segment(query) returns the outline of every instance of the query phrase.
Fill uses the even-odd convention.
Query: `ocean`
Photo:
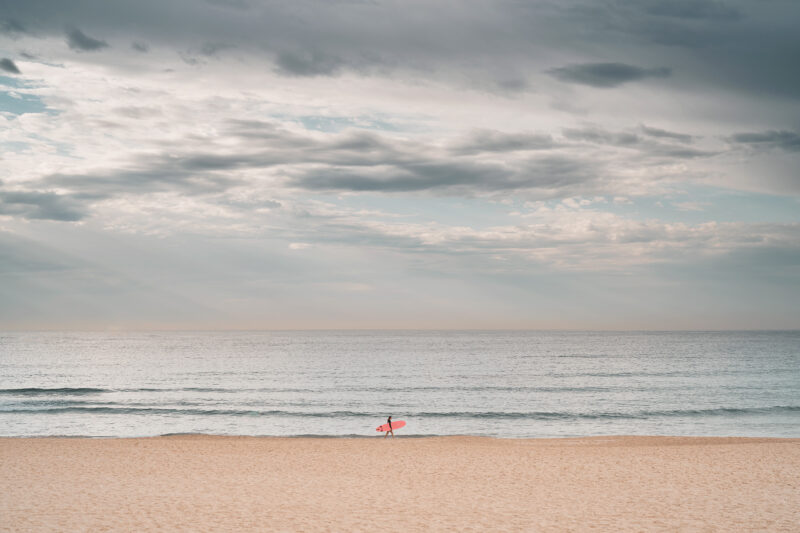
[[[510,438],[610,435],[670,435],[800,437],[800,332],[599,332],[485,331],[272,331],[268,332],[10,332],[0,333],[0,436],[63,436],[128,437],[194,433],[222,435],[373,437],[389,415],[408,424],[397,436],[476,435]]]

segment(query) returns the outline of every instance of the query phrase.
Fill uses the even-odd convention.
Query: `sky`
[[[800,3],[795,0],[424,0],[70,0],[0,0],[0,329],[286,329],[347,328],[562,329],[800,329]]]

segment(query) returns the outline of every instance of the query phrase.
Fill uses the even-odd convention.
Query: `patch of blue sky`
[[[694,224],[714,221],[719,222],[733,222],[760,223],[764,222],[783,223],[800,222],[800,197],[775,195],[703,186],[683,186],[681,190],[669,195],[641,197],[627,197],[627,203],[614,203],[611,198],[606,206],[598,208],[636,219],[656,219],[666,222],[679,222]]]
[[[27,113],[41,113],[50,111],[42,99],[34,95],[26,94],[15,91],[6,91],[0,90],[0,112],[10,113],[16,115],[21,115]]]
[[[307,129],[312,130],[333,133],[341,131],[348,128],[354,128],[367,129],[381,131],[400,131],[397,126],[389,122],[383,120],[364,117],[341,117],[315,116],[312,115],[308,116],[300,116],[295,118]]]
[[[280,120],[300,123],[307,130],[329,133],[336,133],[349,128],[354,128],[370,130],[392,132],[407,131],[411,128],[384,117],[368,116],[336,116],[314,115],[296,115],[274,114],[273,117]]]
[[[0,76],[0,86],[8,87],[16,89],[24,87],[26,85],[22,81],[16,78],[5,76]]]
[[[716,196],[710,201],[710,205],[704,207],[706,213],[720,221],[769,222],[785,223],[800,222],[800,197],[783,196],[755,193],[735,193],[727,192]]]
[[[3,151],[17,153],[24,152],[30,148],[30,144],[25,142],[17,141],[5,141],[0,143],[0,148]]]
[[[73,157],[73,146],[67,143],[51,139],[34,133],[30,133],[25,138],[43,143],[55,149],[56,154],[63,157]],[[10,141],[16,146],[22,147],[19,151],[23,151],[29,148],[31,146],[24,141]]]

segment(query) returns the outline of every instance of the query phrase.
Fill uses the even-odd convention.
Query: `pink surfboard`
[[[406,422],[401,420],[392,421],[392,429],[395,430],[404,427],[406,424]],[[390,427],[388,423],[380,426],[375,429],[379,432],[384,432],[389,431]]]

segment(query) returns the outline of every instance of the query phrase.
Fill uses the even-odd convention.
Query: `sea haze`
[[[800,437],[800,332],[620,332],[289,331],[276,332],[55,333],[9,332],[0,334],[0,436],[147,436],[180,433],[294,436],[373,436],[389,414],[409,424],[397,433],[408,436],[465,434],[504,437],[543,437],[627,434]]]

